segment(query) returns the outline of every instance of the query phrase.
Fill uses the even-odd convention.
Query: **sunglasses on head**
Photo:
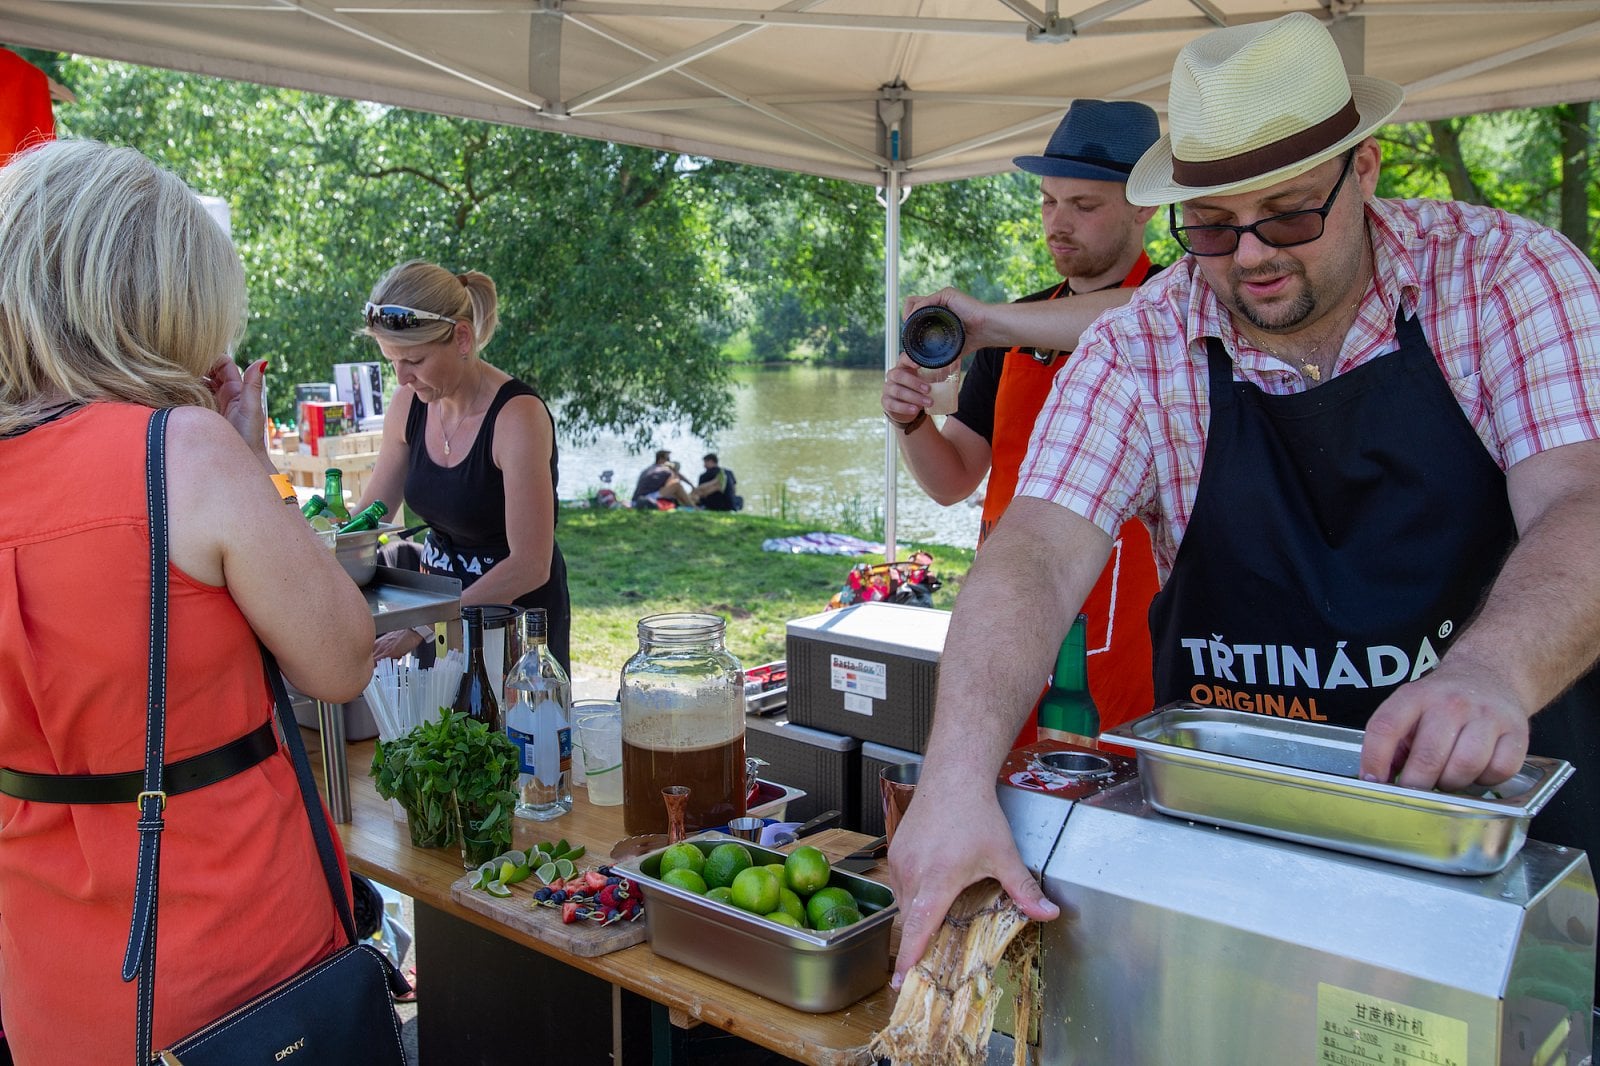
[[[1209,225],[1180,226],[1175,205],[1169,205],[1169,222],[1172,234],[1185,251],[1199,257],[1219,257],[1234,253],[1243,234],[1250,233],[1267,246],[1277,248],[1293,247],[1317,241],[1324,233],[1326,218],[1350,172],[1354,153],[1353,149],[1346,156],[1339,178],[1321,208],[1299,210],[1265,217],[1247,226]]]
[[[367,302],[364,309],[365,324],[369,327],[379,326],[392,330],[402,330],[419,327],[430,322],[457,323],[457,319],[436,313],[393,304],[378,304]]]

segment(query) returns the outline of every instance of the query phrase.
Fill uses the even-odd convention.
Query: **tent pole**
[[[900,208],[901,194],[899,170],[892,164],[884,170],[883,202],[885,209],[885,328],[884,361],[886,374],[898,360],[900,308],[899,283]],[[885,418],[885,480],[884,535],[886,561],[894,562],[898,559],[896,532],[898,447],[895,427]]]

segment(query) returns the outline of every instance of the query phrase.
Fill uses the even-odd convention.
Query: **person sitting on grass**
[[[692,493],[692,497],[696,504],[705,510],[734,511],[742,509],[743,499],[735,494],[736,477],[730,469],[721,466],[716,453],[707,453],[703,458],[705,468],[699,479],[699,483]]]
[[[690,486],[674,469],[670,459],[670,451],[663,449],[656,452],[653,464],[642,472],[637,482],[632,498],[632,506],[642,509],[652,509],[659,506],[659,502],[664,500],[681,507],[691,507],[695,504]]]

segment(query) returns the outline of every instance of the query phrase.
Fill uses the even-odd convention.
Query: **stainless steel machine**
[[[1519,776],[1484,796],[1421,792],[1357,780],[1360,734],[1355,731],[1202,708],[1168,708],[1102,738],[1137,749],[1138,760],[1046,742],[1014,752],[1001,772],[999,794],[1022,855],[1064,915],[1044,928],[1038,1061],[1046,1066],[1578,1066],[1591,1060],[1597,914],[1595,882],[1585,853],[1525,839],[1528,822],[1572,770],[1562,761],[1530,758]]]

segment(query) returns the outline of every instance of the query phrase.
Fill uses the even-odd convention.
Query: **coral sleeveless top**
[[[0,443],[0,616],[0,765],[31,773],[113,773],[143,769],[149,611],[149,545],[144,472],[147,407],[95,403]],[[169,799],[162,845],[154,1035],[159,1049],[335,949],[343,942],[286,751],[221,782]],[[128,1061],[134,1046],[135,986],[119,978],[129,931],[137,851],[136,810],[131,804],[67,805],[20,801],[0,794],[0,1012],[17,1061],[32,1064]],[[173,566],[170,579],[167,762],[208,751],[256,728],[271,715],[271,702],[253,632],[225,588],[199,583]]]

